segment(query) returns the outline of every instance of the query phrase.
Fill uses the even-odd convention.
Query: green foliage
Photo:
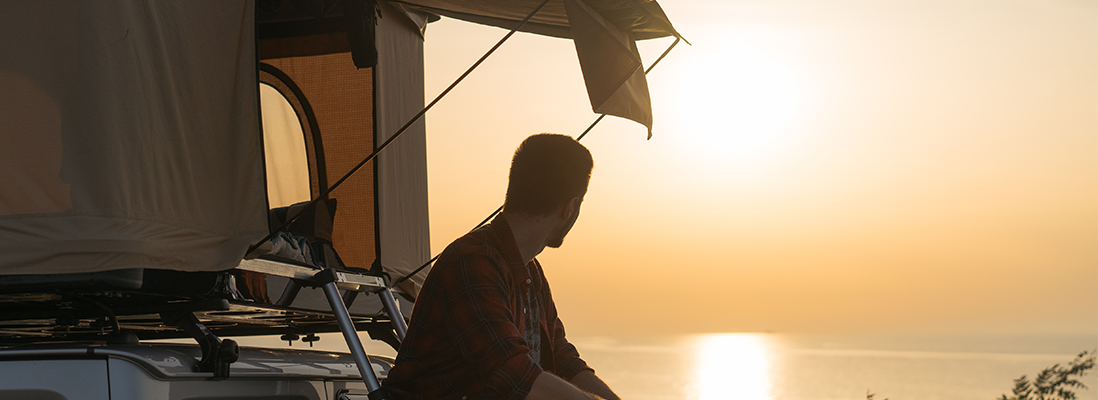
[[[867,388],[866,400],[874,400],[874,398],[875,394],[870,392],[869,388],[868,390]],[[886,400],[890,400],[887,398],[883,399]]]
[[[999,400],[1076,400],[1075,389],[1087,389],[1087,386],[1078,379],[1084,376],[1091,369],[1095,367],[1096,355],[1092,352],[1083,351],[1072,362],[1065,366],[1056,364],[1043,370],[1031,381],[1024,375],[1014,381],[1013,396],[1002,395]]]
[[[1072,362],[1065,366],[1056,364],[1041,371],[1034,380],[1030,381],[1025,374],[1014,380],[1013,396],[1002,395],[999,400],[1076,400],[1075,389],[1087,389],[1089,388],[1078,379],[1086,375],[1088,371],[1095,367],[1097,350],[1081,352]],[[867,389],[866,400],[874,400],[875,394]]]

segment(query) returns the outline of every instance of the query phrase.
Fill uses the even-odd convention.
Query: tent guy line
[[[394,287],[399,285],[417,274],[437,260],[440,254],[437,254],[422,265],[406,275],[399,278],[392,282],[390,287]],[[643,72],[646,75],[651,72],[658,63],[665,58],[680,41],[684,41],[689,45],[691,44],[677,35],[673,43]],[[608,114],[601,114],[575,139],[578,141],[582,140],[592,129],[604,119]],[[502,211],[503,206],[501,205],[474,227],[470,231],[476,230],[488,222]]]

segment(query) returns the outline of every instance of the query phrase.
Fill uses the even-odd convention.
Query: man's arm
[[[583,370],[577,374],[571,379],[571,383],[575,384],[578,388],[607,400],[620,400],[620,398],[609,388],[607,384],[598,377],[590,370]]]
[[[607,400],[602,397],[588,393],[574,385],[548,372],[542,371],[534,381],[529,393],[524,400]],[[593,373],[587,371],[593,377]],[[617,396],[613,398],[617,400]]]

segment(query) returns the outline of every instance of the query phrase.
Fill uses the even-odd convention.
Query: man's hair
[[[531,215],[547,216],[574,197],[582,198],[586,193],[594,160],[587,148],[569,136],[555,134],[543,133],[528,137],[517,147],[512,160],[504,207],[507,211]]]

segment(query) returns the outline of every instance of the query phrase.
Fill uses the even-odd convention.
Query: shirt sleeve
[[[515,325],[511,307],[514,284],[506,267],[495,262],[491,258],[477,254],[466,254],[457,257],[453,263],[447,263],[449,267],[432,273],[443,273],[444,291],[450,294],[442,304],[443,328],[460,356],[468,362],[485,381],[484,390],[494,394],[493,398],[512,400],[521,400],[529,393],[534,381],[542,370],[531,358],[523,337]]]
[[[577,374],[582,371],[587,370],[593,371],[579,355],[578,351],[574,345],[569,342],[566,338],[563,324],[558,317],[550,328],[552,330],[554,358],[556,365],[556,374],[562,378],[570,381]]]

